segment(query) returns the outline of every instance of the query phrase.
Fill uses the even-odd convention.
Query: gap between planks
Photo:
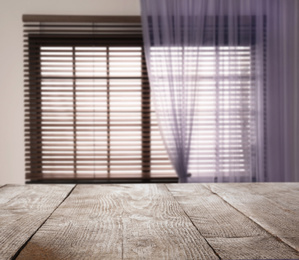
[[[126,256],[132,256],[133,250],[136,254],[133,256],[143,256],[141,257],[149,256],[146,251],[150,249],[149,247],[153,245],[153,243],[148,243],[141,239],[148,233],[155,234],[163,234],[161,232],[165,226],[157,226],[151,221],[156,221],[156,218],[151,217],[159,217],[159,221],[166,219],[160,219],[161,216],[152,216],[153,209],[157,210],[161,213],[163,213],[162,217],[168,216],[169,213],[175,213],[176,216],[182,216],[182,219],[187,218],[191,226],[187,229],[192,229],[198,233],[205,241],[210,240],[215,246],[216,244],[215,250],[211,244],[207,242],[207,245],[213,252],[215,256],[219,257],[219,255],[214,252],[221,241],[221,236],[219,241],[216,241],[213,237],[209,236],[205,237],[199,229],[202,229],[202,227],[197,227],[192,218],[192,214],[190,215],[184,208],[184,202],[189,202],[188,201],[188,189],[185,190],[185,201],[183,197],[175,196],[176,191],[172,192],[170,188],[169,190],[170,185],[161,184],[161,188],[154,188],[156,185],[146,188],[148,186],[132,185],[131,189],[129,185],[111,185],[103,186],[103,192],[99,192],[96,188],[93,195],[98,195],[96,196],[90,196],[86,197],[87,199],[92,198],[93,205],[98,206],[104,205],[103,203],[99,203],[98,199],[102,198],[101,196],[107,197],[107,192],[110,192],[113,197],[109,198],[109,196],[106,198],[113,199],[114,203],[110,205],[118,206],[120,207],[107,208],[103,208],[103,211],[91,212],[92,214],[87,214],[86,216],[95,218],[97,213],[103,213],[103,217],[109,217],[110,213],[112,218],[118,211],[115,211],[115,208],[119,210],[119,216],[116,216],[117,219],[121,220],[120,225],[122,230],[119,229],[119,238],[121,238],[121,242],[120,246],[122,251],[121,256],[122,259],[127,258]],[[75,187],[73,187],[71,191],[56,208],[47,219],[39,228],[34,234],[32,239],[30,238],[26,243],[22,249],[28,244],[32,243],[36,234],[40,233],[37,237],[44,238],[37,241],[45,241],[43,240],[49,236],[45,236],[46,233],[40,231],[44,228],[46,232],[48,230],[44,227],[51,224],[51,218],[55,225],[55,220],[54,215],[59,215],[55,216],[59,222],[60,215],[61,216],[58,212],[62,213],[62,208],[66,208],[67,205],[61,206],[62,203],[66,201],[67,198],[74,202],[78,202],[82,203],[81,206],[86,205],[85,195],[84,189],[82,187],[83,194],[77,194],[77,192],[73,192]],[[274,236],[264,228],[255,221],[241,211],[236,208],[218,194],[212,191],[204,185],[201,185],[205,190],[216,197],[215,199],[219,198],[219,203],[227,205],[227,207],[231,208],[231,212],[236,212],[235,215],[241,215],[245,218],[252,223],[249,225],[255,225],[265,233],[273,239],[271,240],[277,240],[276,244],[271,244],[275,246],[278,243],[282,244],[283,246],[294,250],[294,249],[284,242],[278,241],[276,236]],[[263,238],[256,235],[250,237],[249,232],[244,229],[243,236],[240,236],[240,238],[246,238],[240,243],[246,247],[251,243],[250,239],[254,238]],[[148,223],[153,223],[148,227],[148,231],[146,233],[146,226],[143,225],[144,229],[137,230],[137,224],[147,220],[151,222]],[[231,236],[229,237],[224,237],[223,240],[230,239],[233,243],[239,236]],[[115,190],[108,187],[112,186],[119,189],[118,194],[119,192],[120,197],[116,196]],[[157,240],[162,247],[166,239]],[[65,214],[70,218],[76,219],[75,215]],[[78,207],[79,212],[83,210],[82,207]],[[77,233],[69,233],[73,237]],[[149,236],[149,241],[155,237]],[[167,210],[167,215],[165,215],[164,209]],[[74,196],[78,196],[76,200],[74,200]],[[108,237],[113,235],[109,232]],[[134,218],[129,218],[133,214]],[[20,250],[20,254],[25,251]],[[145,199],[146,204],[141,198]],[[234,219],[230,220],[233,224]],[[222,222],[217,228],[221,227]],[[53,240],[51,241],[47,241],[52,244]],[[73,203],[69,203],[69,205],[74,205]],[[221,255],[220,255],[223,258],[228,258]],[[153,191],[157,189],[157,193]],[[235,227],[235,231],[239,229]],[[172,232],[176,232],[175,228]],[[106,211],[110,209],[111,211],[107,212]],[[198,222],[198,219],[193,219]],[[247,237],[244,237],[244,234],[247,235]],[[243,234],[239,232],[238,235]],[[203,200],[204,204],[205,205],[205,200]],[[181,236],[178,232],[177,235]],[[151,196],[147,197],[147,194]],[[67,218],[66,221],[70,221]],[[185,223],[184,227],[187,227]],[[152,254],[155,254],[154,250]],[[100,185],[94,185],[97,186],[102,186]],[[135,252],[134,249],[138,250]],[[242,259],[240,258],[234,258],[237,259]],[[161,208],[162,204],[164,206]],[[162,191],[165,190],[165,193]],[[175,209],[175,212],[172,211]],[[104,214],[105,212],[108,214]],[[147,212],[147,214],[143,213]],[[158,248],[154,249],[157,250]]]
[[[212,191],[209,187],[205,186],[205,187],[211,191],[211,193],[212,193],[217,196],[221,199],[227,204],[231,207],[233,208],[241,214],[243,215],[251,221],[252,221],[263,230],[271,236],[278,240],[279,241],[292,249],[295,249],[297,251],[296,249],[292,247],[281,239],[281,238],[276,235],[272,233],[257,222],[255,221],[257,220],[253,219],[249,216],[248,216],[237,208],[227,201],[217,193]]]
[[[220,196],[211,191],[205,186],[201,184],[184,184],[186,185],[167,184],[168,189],[190,218],[195,226],[197,226],[202,235],[209,243],[215,251],[219,254],[221,258],[228,259],[254,259],[258,258],[273,259],[282,258],[286,256],[291,259],[299,259],[299,254],[295,249],[284,243],[268,232],[245,214],[234,207]]]
[[[15,254],[11,259],[11,260],[15,260],[19,255],[24,248],[25,248],[28,243],[32,238],[46,222],[52,215],[60,206],[70,195],[73,191],[77,185],[76,183],[72,188],[67,194],[65,197],[49,215],[41,224],[35,231],[27,240],[18,250]]]
[[[0,189],[0,259],[11,259],[21,247],[36,230],[45,219],[52,213],[54,208],[64,199],[66,195],[74,185],[57,185],[53,186],[47,185],[7,185]]]
[[[175,201],[177,201],[178,204],[181,208],[184,213],[190,221],[192,224],[203,238],[215,254],[219,259],[223,259],[220,256],[212,246],[206,238],[200,231],[191,218],[187,213],[185,210],[177,200],[172,193],[168,188],[166,184],[164,184],[164,185]]]
[[[270,225],[262,218],[260,218],[254,214],[252,216],[248,213],[250,212],[243,211],[241,206],[241,210],[238,206],[231,202],[229,202],[229,198],[225,198],[225,194],[221,194],[224,193],[229,193],[226,188],[221,188],[217,187],[213,184],[203,184],[203,186],[211,192],[223,200],[223,201],[242,214],[252,221],[267,233],[283,244],[299,253],[298,247],[295,246],[291,243],[285,238],[281,235],[279,230],[280,229],[276,230],[275,229],[271,231],[271,223]],[[270,202],[275,203],[277,202],[273,199],[269,198],[266,194],[261,194],[257,193],[258,196],[262,196],[263,197],[265,201],[272,201]],[[216,187],[216,191],[212,190]],[[249,207],[250,209],[250,205],[246,205]],[[276,205],[277,207],[280,205]],[[275,184],[278,185],[279,183]]]
[[[197,230],[164,184],[116,184],[112,185],[78,185],[72,193],[33,237],[19,255],[18,259],[44,259],[45,255],[54,259],[150,259],[154,260],[167,259],[220,259],[218,257]]]

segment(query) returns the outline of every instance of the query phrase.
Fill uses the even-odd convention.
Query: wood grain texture
[[[299,183],[236,183],[234,184],[205,184],[205,186],[218,195],[231,205],[257,223],[274,236],[276,236],[291,247],[299,251]]]
[[[11,259],[23,245],[36,231],[57,207],[69,193],[73,187],[73,185],[7,185],[0,189],[0,259]]]
[[[26,191],[26,186],[24,185],[6,185],[5,188],[1,188],[0,199],[0,206],[2,209],[2,205],[3,205],[13,198],[21,194],[25,191]]]
[[[217,257],[163,184],[129,184],[125,185],[78,185],[67,199],[55,212],[29,242],[17,259],[148,259],[219,259]]]
[[[117,185],[77,185],[70,196],[64,202],[33,237],[22,251],[17,259],[122,259],[122,213],[123,211],[120,199],[122,191]]]
[[[272,236],[249,218],[232,207],[222,199],[200,184],[167,184],[167,187],[201,233],[221,258],[226,259],[281,259],[285,258],[292,259],[299,259],[299,253],[295,250]]]
[[[124,239],[123,243],[124,251],[124,259],[217,259],[217,257],[192,223],[188,217],[166,188],[165,185],[141,185],[127,186],[123,202],[124,212],[126,217],[123,219],[124,223]]]

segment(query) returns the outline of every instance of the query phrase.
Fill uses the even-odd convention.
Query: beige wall
[[[11,183],[23,184],[25,180],[24,175],[24,119],[23,96],[23,71],[22,14],[29,14],[91,15],[140,15],[139,0],[42,0],[0,0],[0,93],[0,184]]]

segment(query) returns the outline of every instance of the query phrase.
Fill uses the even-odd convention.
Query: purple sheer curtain
[[[299,49],[299,22],[298,18],[299,4],[296,0],[141,0],[143,31],[147,65],[160,128],[168,154],[181,182],[214,181],[222,182],[257,181],[298,181],[299,161],[298,119]]]
[[[267,137],[267,170],[266,181],[299,181],[299,141],[298,137],[299,131],[299,51],[299,1],[293,0],[288,1],[278,0],[264,2],[264,7],[267,20],[267,29],[266,54],[267,60],[266,77],[267,97],[266,95]]]

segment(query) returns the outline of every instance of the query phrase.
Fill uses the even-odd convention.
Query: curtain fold
[[[299,181],[299,156],[298,125],[299,109],[298,105],[299,99],[299,51],[299,1],[282,1],[277,0],[266,2],[265,12],[267,17],[267,41],[266,45],[267,53],[267,75],[266,79],[267,83],[267,106],[266,110],[267,116],[267,168],[267,181]]]
[[[141,0],[142,20],[146,61],[160,127],[168,154],[181,182],[214,181],[218,182],[263,181],[298,181],[299,157],[298,123],[299,45],[298,20],[299,3],[294,0]]]

